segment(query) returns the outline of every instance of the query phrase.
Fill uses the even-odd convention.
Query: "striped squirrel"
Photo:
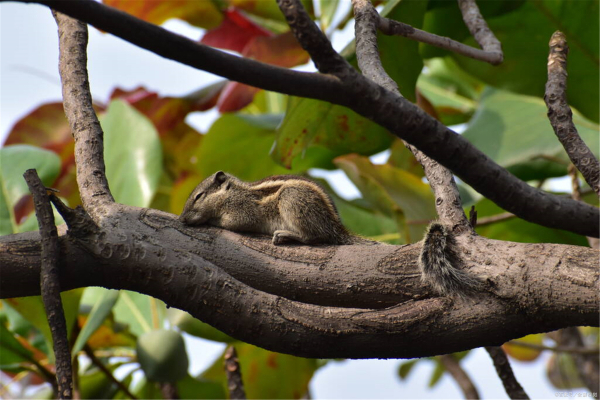
[[[219,171],[201,182],[190,195],[179,218],[185,225],[211,225],[238,232],[253,232],[273,235],[272,244],[279,245],[287,241],[294,241],[306,244],[349,244],[354,242],[353,237],[343,225],[332,200],[319,185],[305,178],[291,175],[272,176],[256,182],[244,182],[232,175]]]
[[[206,224],[238,232],[252,232],[272,235],[272,243],[277,246],[287,241],[294,241],[306,244],[343,244],[364,243],[369,241],[350,234],[342,224],[333,201],[319,185],[308,179],[291,175],[272,176],[256,182],[244,182],[232,175],[219,171],[202,181],[192,192],[187,200],[179,220],[185,224],[193,226]],[[479,288],[481,283],[478,279],[455,267],[458,261],[454,237],[444,225],[434,222],[429,227],[423,241],[419,262],[423,281],[429,284],[441,295],[463,295]]]
[[[432,286],[440,295],[456,295],[463,296],[481,289],[483,282],[479,279],[455,267],[460,263],[457,252],[457,245],[453,235],[447,227],[438,222],[434,222],[429,225],[423,241],[419,262],[419,266],[422,274],[420,279]]]

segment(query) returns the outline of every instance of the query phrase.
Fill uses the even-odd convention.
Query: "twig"
[[[509,212],[499,214],[486,217],[480,218],[477,223],[477,227],[495,223],[511,219],[516,217],[515,215]]]
[[[597,356],[600,352],[600,348],[598,347],[589,348],[587,347],[584,348],[576,346],[549,346],[533,343],[524,342],[517,340],[513,340],[506,343],[511,345],[533,349],[538,350],[546,350],[558,353],[569,353],[574,354],[593,355]]]
[[[56,378],[58,386],[58,394],[60,399],[71,399],[73,394],[72,370],[70,350],[67,335],[67,329],[60,294],[60,284],[58,268],[58,259],[59,255],[58,238],[52,208],[48,199],[47,192],[35,170],[31,169],[25,172],[24,176],[33,198],[36,215],[39,223],[41,242],[41,269],[40,280],[41,294],[48,321],[50,327],[56,361]]]
[[[92,216],[101,211],[98,206],[114,202],[106,179],[103,152],[103,133],[93,107],[89,86],[87,71],[87,56],[86,50],[88,37],[86,24],[53,10],[52,13],[58,26],[59,36],[59,70],[61,78],[64,108],[75,142],[75,157],[77,169],[77,181],[84,207]]]
[[[475,0],[458,0],[458,4],[465,23],[471,34],[484,51],[488,53],[497,54],[500,61],[502,63],[503,56],[502,47],[500,41],[495,36],[488,26],[481,14]]]
[[[469,212],[469,222],[472,228],[474,228],[477,226],[478,220],[478,215],[474,205],[472,205]]]
[[[246,395],[241,374],[241,370],[236,350],[234,346],[230,345],[226,350],[224,354],[225,371],[227,378],[227,385],[229,392],[229,398],[232,400],[246,400]]]
[[[548,109],[548,117],[558,139],[567,153],[571,161],[581,173],[586,181],[595,192],[600,196],[600,166],[597,159],[579,135],[572,119],[572,112],[566,98],[567,79],[566,60],[569,50],[564,34],[557,30],[552,36],[549,43],[550,49],[548,59],[548,79],[544,99]]]
[[[462,391],[466,399],[480,399],[479,393],[468,375],[461,366],[454,356],[450,354],[446,354],[439,357],[440,361],[444,366],[457,383]]]
[[[128,387],[122,382],[117,379],[113,374],[102,362],[94,353],[93,349],[87,344],[83,348],[84,352],[94,365],[104,373],[106,377],[118,387],[127,396],[132,399],[138,399],[135,395],[131,393]]]
[[[502,63],[503,59],[503,53],[495,51],[490,52],[472,47],[447,37],[440,36],[415,28],[410,25],[397,21],[382,17],[379,18],[379,30],[386,35],[396,35],[405,37],[409,39],[424,43],[475,59],[489,63],[493,65],[498,65]]]
[[[401,96],[396,82],[391,79],[382,66],[377,46],[377,26],[381,18],[369,0],[352,0],[355,18],[356,52],[359,66],[364,76],[388,90]],[[442,223],[453,227],[455,233],[466,232],[472,229],[467,221],[463,210],[460,195],[452,174],[449,170],[427,156],[415,147],[403,140],[404,145],[411,151],[417,160],[422,166],[436,199],[436,210]]]
[[[485,348],[492,359],[498,375],[502,382],[508,396],[512,399],[529,399],[529,396],[525,392],[522,387],[516,379],[504,350],[501,347],[489,346]]]

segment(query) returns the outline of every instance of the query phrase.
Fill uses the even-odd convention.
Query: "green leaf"
[[[45,186],[50,187],[57,177],[60,171],[60,158],[54,152],[27,145],[12,145],[0,149],[0,235],[5,235],[19,232],[20,230],[18,225],[20,221],[16,221],[15,217],[14,208],[21,198],[29,193],[28,187],[23,177],[24,172],[29,169],[36,169],[39,176]]]
[[[0,323],[0,353],[3,355],[0,358],[0,370],[10,370],[19,369],[19,363],[27,362],[33,358],[33,353],[27,349],[15,338],[15,334],[6,328],[3,323]]]
[[[403,362],[399,365],[398,372],[399,377],[403,380],[407,378],[408,375],[413,368],[420,359],[415,359],[404,362]]]
[[[121,289],[119,299],[113,308],[113,312],[115,321],[129,326],[131,332],[137,336],[139,336],[163,325],[165,311],[165,307],[163,303],[149,296],[134,292]]]
[[[336,158],[336,165],[343,170],[358,188],[365,198],[388,215],[392,217],[397,215],[400,210],[405,217],[403,222],[409,226],[404,229],[407,242],[420,240],[429,221],[436,218],[434,197],[429,186],[422,181],[420,177],[414,175],[386,164],[382,165],[373,165],[368,158],[355,155]],[[402,232],[402,224],[398,225]]]
[[[100,326],[108,315],[110,314],[114,305],[118,299],[120,291],[115,290],[105,290],[102,295],[94,305],[85,324],[81,330],[71,351],[72,355],[76,355],[82,349],[89,338]]]
[[[504,61],[500,66],[495,66],[465,57],[453,54],[454,58],[463,69],[483,81],[496,87],[528,95],[543,97],[547,74],[548,43],[553,32],[559,30],[565,33],[570,49],[568,60],[568,98],[571,105],[595,122],[599,122],[599,35],[599,1],[591,0],[575,1],[538,0],[525,2],[522,7],[498,17],[487,19],[488,24],[502,44],[504,55]],[[470,36],[464,43],[478,47]]]
[[[316,359],[307,359],[269,351],[244,343],[235,344],[247,398],[252,399],[300,399],[306,394],[310,380],[316,370],[320,365]],[[219,357],[202,375],[205,379],[226,384],[226,380],[223,365],[223,357]]]
[[[320,12],[320,21],[321,29],[324,33],[327,30],[331,23],[338,7],[338,0],[319,0]]]
[[[175,382],[187,376],[189,362],[183,338],[180,333],[172,330],[158,329],[142,334],[138,339],[136,346],[136,350],[138,361],[147,378],[150,380],[158,382]]]
[[[31,296],[3,300],[8,304],[37,329],[41,332],[45,339],[46,344],[47,354],[51,362],[54,360],[53,345],[51,333],[41,296]],[[61,293],[61,297],[66,323],[68,336],[70,336],[76,317],[83,289],[75,289]]]
[[[227,395],[222,384],[217,383],[200,378],[194,378],[188,375],[176,383],[180,398],[185,399],[225,399]]]
[[[81,399],[112,399],[120,390],[116,384],[111,381],[103,371],[94,366],[90,366],[85,372],[79,376],[79,394]],[[104,366],[113,373],[119,367],[125,364],[124,362],[116,362]],[[130,382],[131,376],[121,380],[127,387]]]
[[[392,137],[385,129],[344,107],[316,100],[304,98],[290,98],[288,102],[288,108],[283,121],[278,129],[276,142],[273,148],[272,157],[278,163],[283,166],[304,169],[311,167],[334,169],[331,161],[334,157],[345,154],[354,153],[365,155],[372,155],[389,147]]]
[[[106,166],[106,173],[111,191],[117,202],[140,207],[148,207],[157,189],[163,168],[162,159],[162,149],[156,129],[149,119],[125,102],[119,100],[115,100],[110,103],[106,114],[102,115],[100,120],[104,133],[104,154]]]
[[[541,179],[566,174],[566,167],[568,159],[562,146],[556,137],[546,116],[547,110],[543,100],[538,98],[516,94],[487,87],[482,96],[480,107],[470,122],[463,136],[475,146],[502,166],[510,168],[511,172],[518,173],[520,178]],[[573,119],[581,137],[597,156],[600,143],[598,132],[598,125],[586,120],[574,109]],[[564,165],[559,164],[553,168],[549,168],[548,158],[564,160]]]
[[[203,179],[220,170],[230,173],[244,180],[253,181],[272,175],[299,172],[299,170],[287,170],[278,165],[270,158],[269,153],[275,139],[275,128],[281,120],[281,115],[266,115],[256,116],[246,115],[224,114],[211,127],[209,131],[204,137],[197,154],[198,163],[196,165],[197,170]],[[227,148],[226,158],[223,152]]]
[[[423,68],[423,64],[419,50],[419,42],[402,37],[385,35],[379,32],[377,40],[381,61],[384,68],[388,74],[397,84],[402,95],[411,101],[416,101],[415,87],[419,76]],[[416,28],[421,28],[427,6],[427,1],[401,1],[392,9],[387,16],[388,18],[406,23]]]
[[[418,78],[417,86],[421,93],[433,104],[442,123],[448,126],[466,122],[472,116],[478,105],[478,100],[484,85],[467,74],[459,68],[451,58],[435,58],[427,62],[427,68]]]
[[[167,311],[169,321],[183,331],[191,335],[209,340],[226,343],[231,343],[237,341],[226,334],[211,326],[193,317],[187,312],[177,309],[172,308]]]
[[[446,370],[442,363],[436,358],[431,359],[434,361],[435,365],[434,369],[430,378],[428,385],[431,389],[432,388],[439,382],[443,375]]]

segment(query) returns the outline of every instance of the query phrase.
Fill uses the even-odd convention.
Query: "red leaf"
[[[256,37],[265,36],[272,36],[272,33],[255,24],[238,11],[234,9],[229,9],[225,11],[224,18],[220,26],[214,29],[207,31],[200,42],[206,45],[219,48],[226,49],[242,53],[247,44]]]

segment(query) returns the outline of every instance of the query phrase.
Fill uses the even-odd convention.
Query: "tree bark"
[[[485,291],[467,299],[436,297],[421,284],[417,269],[418,245],[396,246],[381,244],[363,244],[348,246],[274,246],[264,236],[242,235],[215,228],[192,228],[183,226],[170,213],[113,204],[102,225],[109,228],[91,232],[87,237],[73,238],[60,229],[61,259],[61,286],[63,290],[90,285],[138,291],[160,299],[170,306],[180,308],[236,338],[275,351],[307,357],[330,358],[365,358],[420,357],[455,352],[482,346],[497,345],[528,334],[550,331],[569,326],[598,325],[598,251],[583,247],[551,244],[525,244],[490,240],[474,235],[461,235],[457,239],[461,249],[461,267],[487,281]],[[39,234],[35,232],[0,237],[0,293],[3,298],[39,294],[39,269],[40,249]]]

